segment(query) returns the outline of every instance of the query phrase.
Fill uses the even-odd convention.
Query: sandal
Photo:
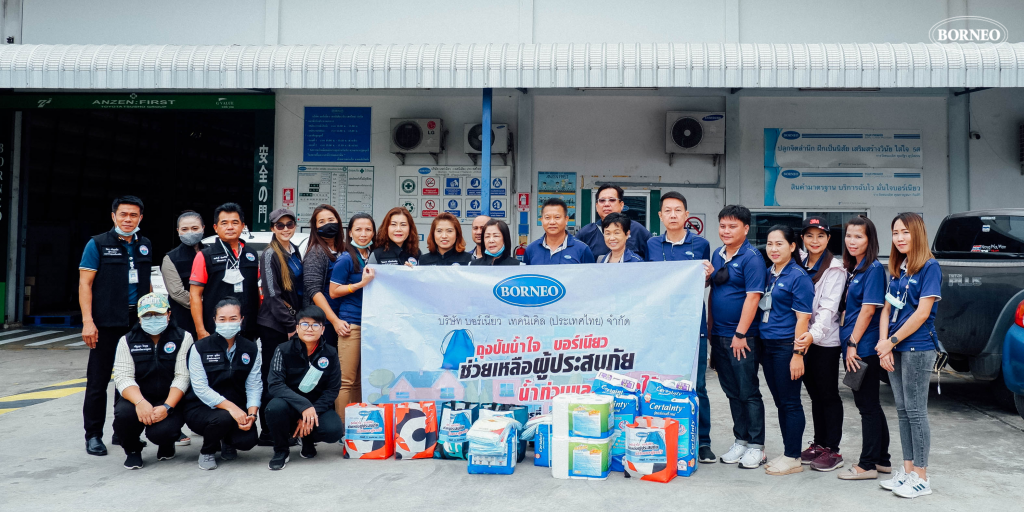
[[[802,472],[803,468],[800,458],[781,457],[772,464],[767,466],[765,470],[766,474],[775,476],[779,476]]]
[[[861,468],[857,466],[853,466],[837,474],[837,477],[842,480],[872,480],[877,479],[879,473],[875,470],[866,470],[856,471]]]

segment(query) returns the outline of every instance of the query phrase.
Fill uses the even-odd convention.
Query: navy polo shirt
[[[582,228],[577,234],[576,238],[588,246],[591,250],[595,257],[604,255],[610,252],[605,243],[603,233],[603,225],[601,220],[591,223]],[[629,236],[626,243],[627,248],[642,258],[646,258],[647,241],[651,238],[651,233],[642,225],[634,220],[630,221]]]
[[[566,239],[558,252],[551,254],[549,249],[543,245],[545,240],[543,236],[526,247],[523,259],[524,264],[531,265],[595,263],[595,257],[588,246],[578,240],[570,234],[566,233]]]
[[[815,291],[813,282],[808,274],[795,260],[791,260],[782,270],[777,277],[770,268],[764,293],[772,292],[772,303],[768,322],[764,322],[764,311],[760,311],[758,318],[760,337],[764,339],[777,339],[794,340],[797,321],[796,313],[812,314]]]
[[[886,271],[879,261],[875,260],[867,269],[862,269],[859,264],[849,282],[843,322],[840,328],[840,336],[845,346],[846,340],[852,335],[862,309],[863,305],[877,305],[876,310],[866,330],[858,341],[857,354],[861,357],[876,355],[875,348],[879,339],[879,323],[882,307],[885,303]]]
[[[929,259],[918,273],[908,276],[905,268],[901,269],[900,277],[896,278],[889,276],[888,292],[898,299],[906,303],[900,311],[894,323],[890,312],[889,329],[889,336],[894,335],[906,322],[915,311],[922,298],[936,297],[936,301],[932,305],[928,319],[919,329],[896,345],[894,351],[903,351],[936,350],[936,345],[931,336],[934,332],[934,320],[941,295],[942,272],[938,263],[935,259]]]
[[[334,265],[330,278],[330,282],[344,287],[358,283],[362,280],[362,271],[356,272],[351,254],[347,252],[341,252]],[[337,304],[336,314],[343,320],[351,324],[360,325],[362,308],[363,290],[360,288],[335,300]],[[365,261],[362,266],[365,267]]]
[[[631,250],[627,248],[624,252],[621,259],[622,260],[616,263],[644,262],[644,259],[639,256]],[[597,263],[607,263],[606,259],[612,255],[609,253],[597,257],[596,260]]]
[[[712,279],[710,297],[712,317],[711,335],[731,338],[736,331],[742,314],[742,309],[748,293],[764,293],[767,272],[762,255],[745,240],[728,264],[729,280],[721,285],[716,285]],[[715,273],[725,264],[724,247],[714,252],[711,259]],[[758,318],[754,317],[746,333],[749,336],[758,336]]]
[[[674,243],[666,239],[666,234],[650,238],[647,242],[647,249],[648,261],[692,261],[711,260],[710,245],[706,239],[695,235],[687,230],[682,241],[678,243]],[[706,304],[702,311],[700,335],[705,338],[708,332],[706,316]]]

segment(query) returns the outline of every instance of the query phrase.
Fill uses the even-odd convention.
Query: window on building
[[[396,392],[395,394],[395,398],[398,399],[409,399],[410,397],[410,393],[408,392]]]
[[[440,399],[455,399],[455,387],[441,387],[440,390]]]
[[[500,383],[499,396],[501,397],[514,397],[514,387],[512,383]]]

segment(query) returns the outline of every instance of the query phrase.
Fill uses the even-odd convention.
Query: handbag
[[[843,384],[849,387],[854,391],[859,391],[864,381],[867,371],[867,363],[859,360],[859,367],[855,372],[847,371],[843,380]]]
[[[936,351],[936,359],[932,370],[937,374],[937,391],[941,396],[941,371],[948,365],[949,359],[949,355],[933,330],[929,333]]]

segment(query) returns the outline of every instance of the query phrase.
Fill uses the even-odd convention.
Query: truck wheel
[[[1014,397],[1016,408],[1018,412],[1022,419],[1024,419],[1024,395],[1015,395]]]

